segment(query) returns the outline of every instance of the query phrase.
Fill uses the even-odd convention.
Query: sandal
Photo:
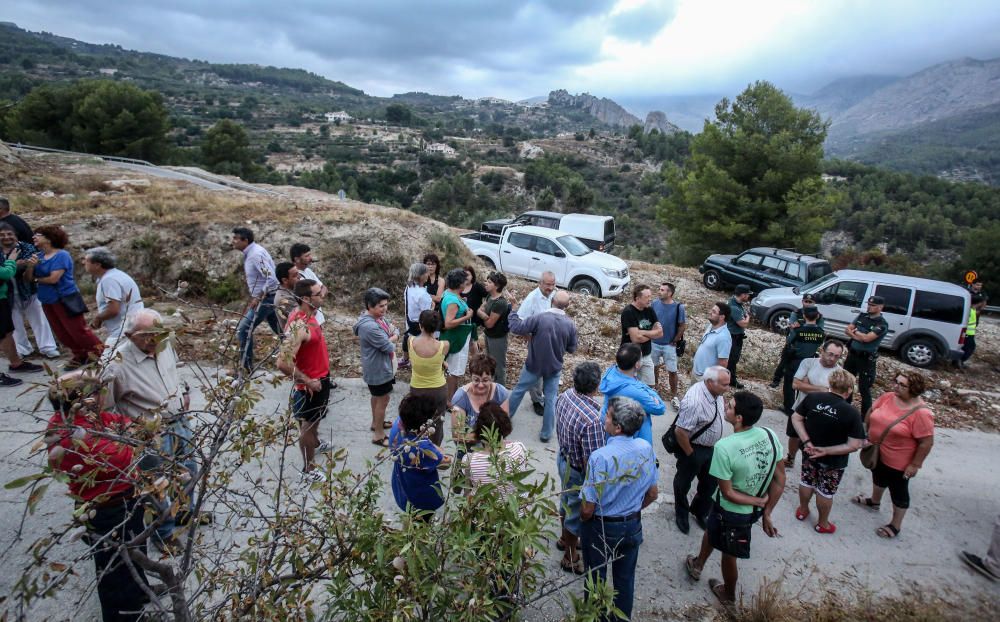
[[[565,551],[566,547],[565,544],[561,538],[556,539],[556,546],[557,550],[561,551]],[[581,542],[579,538],[574,548],[579,551],[581,548]]]
[[[387,437],[383,437],[378,440],[373,440],[370,442],[374,445],[379,446],[385,448],[389,448],[389,441]]]
[[[873,503],[871,498],[867,497],[862,494],[860,494],[852,498],[852,502],[862,507],[868,508],[876,511],[880,509],[880,503]]]
[[[885,525],[877,528],[875,531],[878,536],[885,539],[893,539],[897,537],[900,532],[901,531],[890,524]]]
[[[391,429],[393,426],[393,422],[389,421],[384,421],[382,427],[384,429]],[[371,425],[370,430],[370,431],[374,432],[376,427],[372,426]]]
[[[571,572],[577,575],[583,575],[585,571],[581,557],[577,557],[575,562],[568,561],[565,556],[560,560],[560,565],[563,571]]]
[[[784,459],[784,467],[786,470],[790,469],[794,469],[795,461],[794,457],[788,457]]]
[[[803,521],[809,516],[810,512],[808,509],[804,512],[802,512],[801,508],[796,508],[795,513],[795,518],[800,521]]]
[[[726,598],[724,592],[725,588],[724,584],[721,580],[713,578],[709,580],[708,584],[711,591],[725,608],[731,608],[735,606],[735,601],[729,600]]]
[[[821,534],[832,534],[836,532],[836,526],[833,522],[828,522],[829,527],[825,528],[818,523],[814,526],[814,531]]]
[[[691,579],[699,582],[702,570],[697,568],[694,563],[697,558],[693,555],[687,555],[685,562],[685,567],[688,575]]]

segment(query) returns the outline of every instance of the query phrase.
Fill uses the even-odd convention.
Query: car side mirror
[[[564,251],[560,250],[555,250],[554,255],[556,257],[560,258],[564,258],[566,257],[566,253]]]

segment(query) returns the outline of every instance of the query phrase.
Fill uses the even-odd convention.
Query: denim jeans
[[[281,331],[274,308],[274,294],[270,293],[262,299],[258,306],[249,308],[237,327],[237,332],[240,351],[240,361],[244,369],[249,370],[253,368],[253,332],[260,324],[266,320],[274,333],[280,335]]]
[[[187,416],[181,415],[167,428],[161,437],[160,451],[166,462],[172,461],[180,464],[189,471],[192,477],[196,476],[198,472],[197,464],[194,460],[194,448],[192,442],[193,433],[187,421]],[[176,528],[176,520],[170,516],[156,530],[156,535],[160,538],[166,540]],[[195,501],[193,495],[188,505],[193,506]]]
[[[560,370],[548,376],[542,376],[529,371],[526,367],[522,367],[518,383],[513,390],[509,400],[510,416],[514,417],[525,394],[540,380],[543,384],[545,397],[543,423],[539,439],[545,442],[551,439],[555,425],[555,405],[558,393]]]
[[[595,515],[591,520],[583,522],[581,532],[582,557],[587,570],[603,580],[607,580],[607,563],[611,566],[613,586],[615,590],[614,605],[631,619],[634,595],[635,570],[638,558],[639,548],[643,540],[641,518],[618,522],[605,522]],[[613,619],[610,615],[603,619]]]

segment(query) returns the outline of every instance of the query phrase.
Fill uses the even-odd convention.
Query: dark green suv
[[[820,278],[832,272],[831,264],[824,259],[789,250],[766,247],[748,249],[738,255],[715,254],[708,257],[699,268],[705,286],[711,289],[729,289],[741,283],[749,285],[755,294],[765,289],[777,287],[791,287],[800,286]]]

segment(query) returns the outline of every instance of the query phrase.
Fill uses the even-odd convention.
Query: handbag
[[[680,357],[684,355],[686,348],[686,342],[684,339],[676,340],[675,347],[676,356]],[[678,303],[678,309],[677,313],[675,317],[676,320],[675,325],[675,335],[676,335],[680,325],[679,319],[680,317],[680,313],[683,307],[682,303]]]
[[[679,459],[685,455],[676,438],[676,424],[679,417],[679,411],[671,425],[661,438],[661,442],[668,453],[674,455]],[[690,436],[689,441],[692,443],[713,425],[719,414],[717,398],[714,401],[715,411],[715,415],[710,422],[697,430],[694,435]]]
[[[60,298],[60,302],[66,310],[68,316],[75,317],[85,313],[89,310],[81,294],[78,290],[72,294]]]
[[[880,446],[885,440],[890,430],[896,425],[908,417],[918,409],[926,405],[922,403],[913,407],[906,412],[889,425],[883,432],[877,443],[871,443],[860,450],[859,457],[861,463],[866,469],[873,470],[879,462]]]

